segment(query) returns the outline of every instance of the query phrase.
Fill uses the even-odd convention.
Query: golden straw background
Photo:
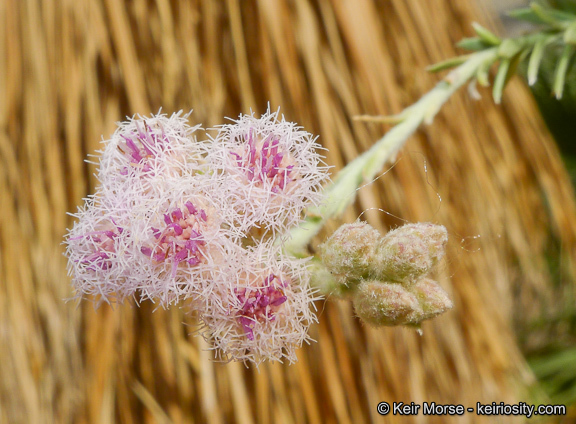
[[[382,231],[403,223],[384,211],[411,222],[430,221],[446,225],[450,234],[448,254],[436,277],[454,298],[455,309],[423,326],[424,336],[402,328],[373,329],[360,324],[348,302],[318,302],[320,323],[310,329],[317,342],[300,350],[297,364],[265,364],[260,367],[214,363],[201,338],[193,336],[194,321],[178,309],[154,311],[150,304],[94,308],[88,301],[78,305],[62,301],[72,295],[61,241],[72,220],[65,212],[73,212],[95,185],[95,167],[84,162],[115,129],[115,123],[127,115],[195,109],[190,121],[209,127],[252,110],[261,114],[269,104],[316,135],[328,150],[326,162],[338,170],[377,140],[389,127],[351,120],[357,114],[396,114],[431,88],[442,76],[426,74],[423,67],[460,53],[452,45],[464,36],[472,36],[470,24],[475,20],[498,31],[470,1],[430,0],[231,0],[223,1],[129,0],[6,0],[0,3],[0,417],[2,423],[282,423],[445,422],[445,417],[380,417],[375,408],[380,401],[435,402],[475,406],[477,402],[531,402],[533,379],[517,341],[522,330],[525,350],[544,342],[548,334],[528,332],[530,321],[561,306],[572,288],[571,259],[576,256],[576,209],[572,190],[553,141],[546,131],[528,92],[517,77],[507,89],[501,106],[495,106],[484,88],[481,101],[473,101],[465,89],[452,98],[431,126],[424,127],[409,141],[394,168],[360,191],[359,203],[342,218],[349,223],[360,215]],[[555,286],[545,258],[553,241],[567,273]],[[465,414],[458,423],[493,422],[494,418]]]

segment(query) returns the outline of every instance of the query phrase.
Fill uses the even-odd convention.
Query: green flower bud
[[[418,324],[421,321],[419,319],[423,312],[416,296],[401,285],[393,283],[384,283],[377,281],[368,281],[359,285],[354,297],[353,301],[356,313],[361,319],[369,324],[376,326],[388,326]]]
[[[445,312],[453,307],[453,304],[445,291],[441,288],[437,282],[429,278],[423,278],[408,290],[416,296],[416,297],[423,312],[422,320],[425,320],[433,318]]]
[[[342,225],[325,243],[320,246],[320,250],[322,261],[329,271],[336,277],[346,282],[346,285],[355,285],[360,279],[368,276],[375,259],[374,249],[381,237],[380,233],[366,222],[356,221],[355,223]]]
[[[428,223],[417,223],[405,225],[386,234],[377,245],[374,266],[374,276],[380,280],[396,282],[400,282],[408,286],[412,284],[420,277],[428,273],[444,254],[444,248],[447,241],[447,232],[445,227]]]
[[[388,326],[405,325],[415,327],[419,327],[422,321],[433,318],[445,312],[454,306],[444,290],[433,279],[423,278],[409,288],[397,283],[386,283],[374,280],[361,283],[354,295],[353,300],[356,313],[363,321],[375,326]]]

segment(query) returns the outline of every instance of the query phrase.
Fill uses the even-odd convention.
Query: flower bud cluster
[[[309,274],[306,264],[283,254],[280,248],[273,245],[271,235],[283,232],[300,219],[304,208],[319,201],[320,184],[327,178],[327,170],[316,151],[319,147],[312,136],[272,112],[258,119],[253,116],[242,116],[235,123],[219,127],[217,136],[199,141],[194,137],[201,127],[189,127],[186,116],[179,113],[168,117],[162,114],[149,117],[135,117],[121,124],[101,153],[98,177],[101,184],[74,216],[78,219],[66,237],[69,273],[78,299],[89,295],[97,302],[121,302],[129,297],[139,301],[149,299],[165,307],[187,299],[201,320],[203,336],[212,341],[217,357],[226,360],[295,360],[294,350],[308,339],[307,327],[317,319],[310,309],[314,297],[309,285]]]
[[[358,316],[367,323],[378,326],[387,325],[406,325],[417,326],[423,321],[434,317],[452,308],[452,303],[438,283],[426,276],[444,255],[447,233],[445,227],[428,223],[407,224],[382,236],[378,231],[365,222],[358,222],[342,225],[320,248],[323,265],[315,264],[313,281],[324,293],[342,298],[351,298]]]

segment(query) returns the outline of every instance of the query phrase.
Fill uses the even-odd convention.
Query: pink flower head
[[[309,278],[306,268],[301,261],[280,257],[268,242],[253,248],[242,251],[235,264],[230,264],[227,273],[218,277],[210,287],[206,287],[204,294],[205,304],[198,306],[200,316],[205,326],[204,335],[212,344],[219,358],[249,361],[259,363],[265,360],[281,361],[285,357],[291,362],[296,361],[295,350],[310,340],[307,334],[307,328],[317,320],[311,309],[315,299],[308,284]]]
[[[212,169],[227,177],[222,188],[230,203],[241,216],[241,225],[249,231],[252,227],[264,227],[274,231],[286,229],[298,222],[305,207],[320,202],[319,188],[327,177],[327,169],[317,151],[321,147],[312,135],[302,130],[295,124],[287,121],[277,113],[266,112],[259,120],[252,115],[242,115],[235,123],[221,126],[217,135],[213,140],[207,159]]]
[[[69,233],[66,241],[68,261],[68,272],[73,278],[73,285],[78,298],[84,294],[96,296],[96,303],[120,300],[131,295],[134,291],[127,280],[128,275],[126,265],[130,260],[130,238],[129,231],[115,219],[109,215],[102,214],[98,208],[81,210],[76,215],[79,219]]]
[[[138,258],[138,269],[132,273],[138,276],[142,299],[148,298],[157,300],[164,306],[192,297],[196,298],[213,280],[215,274],[219,274],[237,247],[239,237],[236,231],[227,221],[225,212],[208,195],[179,193],[174,190],[167,190],[170,194],[186,200],[172,203],[168,197],[154,209],[142,214],[146,218],[137,220]]]
[[[125,181],[129,184],[133,184],[131,178],[178,176],[182,174],[186,167],[201,161],[201,150],[199,144],[195,141],[193,134],[200,126],[190,127],[187,123],[188,114],[183,116],[181,111],[169,117],[163,114],[153,115],[149,117],[134,117],[125,122],[118,123],[118,129],[107,143],[101,159],[99,176],[104,185],[111,184],[115,186],[121,181]]]

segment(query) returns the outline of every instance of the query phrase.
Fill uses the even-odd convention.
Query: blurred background
[[[518,28],[504,28],[491,2],[435,0],[228,0],[224,1],[196,0],[5,0],[0,3],[0,349],[0,423],[292,423],[445,422],[444,417],[380,417],[375,408],[380,401],[471,405],[495,402],[568,403],[568,417],[547,417],[543,422],[572,422],[576,417],[576,316],[574,309],[576,230],[574,191],[559,150],[522,78],[516,76],[505,92],[502,105],[493,105],[489,91],[481,89],[482,100],[473,100],[464,89],[450,100],[435,120],[411,138],[392,169],[361,190],[358,203],[337,222],[331,222],[316,243],[344,222],[352,222],[360,214],[382,232],[408,221],[430,221],[447,226],[450,236],[447,258],[435,276],[456,302],[453,310],[423,326],[423,336],[403,328],[374,329],[360,324],[348,302],[317,302],[320,323],[310,329],[316,342],[299,350],[299,363],[253,365],[212,363],[202,338],[194,336],[195,322],[178,309],[154,311],[152,304],[93,307],[63,301],[72,294],[61,242],[73,219],[69,216],[95,188],[95,167],[84,162],[125,116],[194,109],[190,123],[209,127],[252,110],[261,114],[269,105],[316,135],[328,150],[326,161],[337,171],[388,131],[389,126],[352,120],[357,114],[386,115],[398,113],[434,86],[441,76],[427,74],[424,67],[463,52],[453,46],[463,37],[472,36],[471,23],[477,21],[500,35]],[[545,85],[536,96],[562,146],[573,146],[573,108],[553,110]],[[494,418],[465,414],[458,423],[495,422]],[[521,417],[507,417],[505,422],[524,422]]]

